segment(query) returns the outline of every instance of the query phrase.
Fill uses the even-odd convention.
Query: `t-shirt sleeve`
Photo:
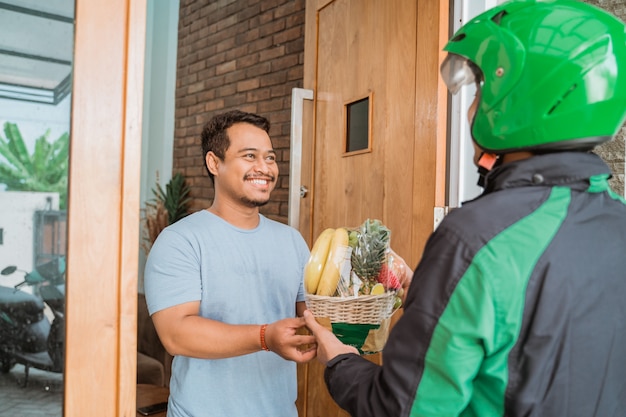
[[[201,300],[201,286],[200,263],[197,249],[189,240],[170,228],[166,228],[159,235],[149,253],[144,274],[144,286],[148,310],[151,315],[158,311],[177,305]]]

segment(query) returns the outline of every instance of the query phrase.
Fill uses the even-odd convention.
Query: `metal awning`
[[[0,0],[0,97],[4,98],[50,104],[58,104],[71,90],[74,25],[74,0]]]

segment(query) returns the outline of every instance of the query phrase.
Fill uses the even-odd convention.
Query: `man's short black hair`
[[[206,156],[211,150],[220,160],[224,160],[225,154],[230,145],[230,140],[227,134],[227,129],[237,123],[247,123],[262,129],[269,134],[270,126],[269,120],[256,114],[244,112],[239,110],[232,110],[215,116],[205,125],[201,134],[202,148],[204,161],[206,161]],[[214,176],[209,170],[205,163],[205,167],[213,183],[214,181]]]

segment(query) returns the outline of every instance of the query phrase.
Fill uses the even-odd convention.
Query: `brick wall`
[[[597,148],[596,151],[609,165],[614,175],[610,182],[612,188],[621,195],[624,195],[625,179],[624,175],[625,169],[625,156],[626,150],[625,145],[626,131],[626,127],[623,126],[617,136],[616,139]],[[585,2],[602,8],[612,13],[623,21],[626,21],[626,2],[623,0],[586,0]]]
[[[280,176],[269,204],[261,208],[261,213],[286,224],[288,213],[289,158],[291,93],[293,87],[302,87],[304,38],[305,0],[181,0],[180,5],[173,170],[184,173],[190,184],[193,201],[192,212],[211,205],[214,190],[205,169],[201,147],[200,134],[203,126],[214,114],[233,109],[238,109],[263,115],[271,121],[270,135],[276,150]]]

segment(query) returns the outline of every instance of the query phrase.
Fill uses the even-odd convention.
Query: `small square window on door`
[[[349,154],[367,152],[371,151],[371,96],[367,96],[350,102],[345,105],[346,124],[345,133],[346,131],[345,144],[345,152]]]

